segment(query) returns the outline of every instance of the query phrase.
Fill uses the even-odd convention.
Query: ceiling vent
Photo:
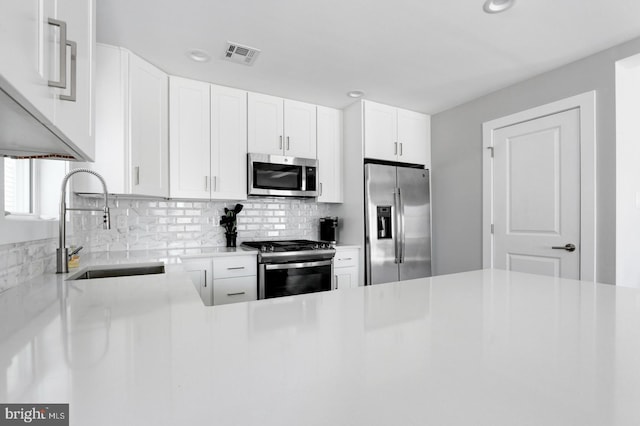
[[[234,62],[239,63],[246,65],[252,65],[260,54],[260,50],[258,49],[242,45],[233,42],[229,42],[228,41],[224,59]]]

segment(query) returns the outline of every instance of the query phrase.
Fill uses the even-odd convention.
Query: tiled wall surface
[[[55,272],[55,254],[57,246],[57,239],[42,240],[11,244],[0,245],[0,292],[41,275],[45,272]]]
[[[166,201],[135,199],[110,199],[111,217],[111,230],[107,231],[101,229],[102,214],[73,213],[72,219],[73,244],[82,245],[90,251],[95,252],[101,251],[175,249],[218,246],[225,245],[224,229],[219,225],[219,219],[224,213],[224,207],[233,208],[237,202],[175,201]],[[261,199],[241,201],[244,207],[238,217],[238,243],[250,240],[297,238],[318,239],[318,219],[329,214],[329,205],[316,203],[312,200],[290,199]],[[101,199],[75,196],[73,202],[76,206],[97,207],[103,203]]]
[[[102,230],[102,213],[69,212],[71,225],[67,227],[67,245],[83,246],[85,252],[185,249],[203,247],[222,246],[226,244],[223,228],[218,224],[225,207],[233,208],[237,202],[164,201],[140,199],[110,199],[111,230]],[[329,214],[329,206],[309,200],[285,199],[256,199],[241,202],[244,207],[238,218],[238,245],[243,241],[269,239],[289,239],[293,238],[318,239],[319,218]],[[0,292],[43,274],[55,272],[55,253],[58,243],[56,238],[0,246]],[[100,207],[102,199],[73,196],[72,207]]]

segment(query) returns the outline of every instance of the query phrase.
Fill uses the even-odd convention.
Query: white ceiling
[[[172,74],[323,105],[341,108],[354,101],[345,95],[350,90],[364,90],[368,99],[428,113],[435,113],[633,38],[640,35],[640,0],[518,0],[515,6],[504,14],[490,15],[482,11],[483,0],[320,0],[97,0],[97,38],[99,42],[124,46]],[[226,40],[262,49],[261,55],[252,67],[222,61]],[[187,58],[186,51],[192,48],[204,49],[213,57],[208,63],[197,63]]]

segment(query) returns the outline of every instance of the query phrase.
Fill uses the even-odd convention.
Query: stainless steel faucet
[[[103,211],[103,229],[110,229],[110,216],[108,204],[108,193],[105,181],[101,175],[89,169],[80,168],[73,170],[66,174],[62,181],[60,207],[59,228],[59,247],[56,252],[57,262],[57,273],[68,273],[68,249],[66,246],[66,211]],[[75,174],[81,172],[88,173],[97,177],[102,184],[104,196],[104,208],[66,208],[66,193],[67,183],[70,177]]]

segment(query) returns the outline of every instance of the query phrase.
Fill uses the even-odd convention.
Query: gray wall
[[[597,278],[598,282],[615,283],[615,159],[615,61],[640,52],[640,37],[612,48],[432,116],[432,131],[433,245],[434,249],[433,264],[435,275],[478,269],[482,267],[482,123],[497,118],[588,91],[596,90],[597,106]]]

